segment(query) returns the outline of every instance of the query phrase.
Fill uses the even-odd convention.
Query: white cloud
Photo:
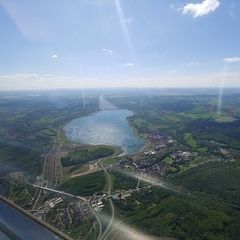
[[[58,55],[54,54],[55,55],[50,56],[55,59],[58,58]]]
[[[113,53],[113,50],[105,48],[101,50],[103,51],[103,52],[111,54]]]
[[[136,65],[133,63],[124,63],[123,66],[125,66],[132,67]]]
[[[240,57],[230,57],[228,58],[224,58],[223,61],[227,63],[233,63],[240,62]]]
[[[194,18],[198,17],[202,17],[203,16],[211,13],[215,11],[220,5],[220,1],[218,0],[205,0],[201,2],[203,3],[189,3],[187,4],[181,9],[183,14],[192,14]]]

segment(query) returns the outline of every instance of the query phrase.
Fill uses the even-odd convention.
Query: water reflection
[[[134,132],[134,130],[129,126],[126,118],[134,113],[128,110],[107,110],[105,111],[101,111],[97,113],[93,114],[89,116],[76,119],[67,124],[64,128],[67,136],[69,140],[81,143],[97,145],[102,144],[121,147],[125,152],[127,154],[131,154],[141,149],[144,145],[144,140]]]

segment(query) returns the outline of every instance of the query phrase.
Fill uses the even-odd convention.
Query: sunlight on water
[[[136,152],[140,150],[144,145],[144,139],[134,132],[134,130],[130,127],[126,118],[134,114],[130,111],[126,110],[108,110],[104,111],[101,111],[97,113],[89,115],[90,116],[75,119],[75,120],[69,122],[64,128],[68,139],[75,142],[86,144],[99,145],[103,144],[104,145],[117,146],[122,148],[126,154],[131,154]]]

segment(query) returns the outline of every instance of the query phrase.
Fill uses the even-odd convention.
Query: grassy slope
[[[172,182],[177,185],[187,189],[191,191],[203,192],[217,196],[225,200],[230,203],[239,204],[240,200],[240,166],[231,166],[227,167],[223,166],[223,167],[210,168],[206,169],[198,168],[191,169],[178,175],[178,176],[173,177]]]
[[[239,220],[240,216],[240,212],[228,206],[220,200],[214,200],[205,196],[201,198],[201,195],[192,197],[184,195],[167,192],[163,189],[154,188],[152,192],[148,193],[139,193],[125,202],[121,202],[115,203],[117,210],[117,216],[129,224],[135,226],[148,234],[158,236],[170,237],[183,240],[200,240],[204,239],[209,240],[213,239],[218,240],[223,240],[237,239],[240,235],[240,224]],[[136,200],[141,203],[137,205]]]

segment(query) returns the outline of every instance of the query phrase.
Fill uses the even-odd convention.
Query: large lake
[[[144,145],[144,139],[134,132],[133,128],[130,127],[126,118],[134,114],[128,110],[105,110],[91,115],[73,120],[66,125],[65,125],[64,129],[68,139],[75,142],[87,144],[98,145],[102,144],[121,147],[124,151],[125,154],[132,154],[136,152],[141,149]]]

